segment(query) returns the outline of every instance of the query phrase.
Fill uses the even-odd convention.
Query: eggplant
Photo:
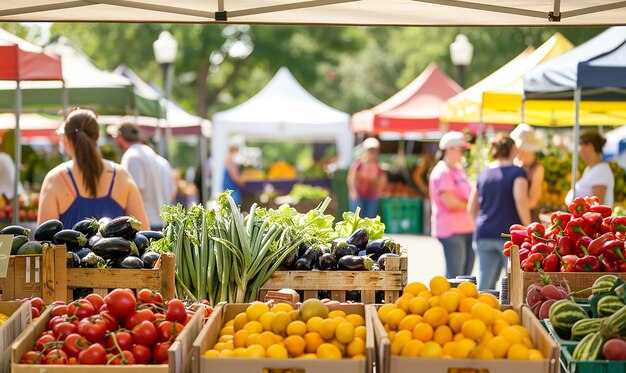
[[[87,254],[86,256],[81,259],[81,267],[88,268],[95,268],[99,265],[103,266],[106,265],[106,261],[101,257],[97,255],[92,252],[92,253]]]
[[[323,270],[327,270],[336,269],[336,267],[337,261],[336,261],[334,256],[330,253],[325,253],[319,257],[318,264],[319,262],[319,268]]]
[[[88,240],[86,236],[81,232],[70,229],[65,229],[58,232],[54,235],[52,240],[55,244],[62,245],[66,245],[68,251],[72,251],[74,252],[80,250],[83,246],[87,244]]]
[[[111,237],[120,237],[130,239],[132,239],[136,233],[140,230],[141,226],[141,222],[135,218],[131,216],[122,216],[114,219],[109,222],[102,227],[102,236],[106,238]]]
[[[11,248],[10,255],[16,255],[19,250],[23,245],[29,241],[28,237],[24,235],[14,235],[12,240],[12,244]]]
[[[97,242],[103,238],[99,233],[97,233],[89,238],[89,240],[86,246],[88,248],[92,248]]]
[[[66,263],[67,268],[76,268],[80,267],[81,259],[75,252],[68,251],[67,254],[67,259]]]
[[[92,250],[88,248],[83,248],[75,252],[81,260],[83,258],[90,253],[92,253]]]
[[[94,218],[86,218],[76,223],[71,229],[78,231],[82,233],[89,238],[98,233],[100,226],[99,221]]]
[[[352,235],[345,241],[349,244],[353,245],[357,247],[359,251],[365,249],[368,243],[369,239],[369,235],[367,231],[364,229],[360,228],[353,232]]]
[[[399,255],[392,253],[385,253],[387,254],[383,254],[377,259],[377,263],[381,270],[385,270],[385,262],[387,258],[392,257],[399,257]]]
[[[148,251],[141,256],[141,260],[143,261],[143,268],[148,269],[153,269],[155,266],[157,262],[160,257],[160,254],[156,252],[152,251]]]
[[[311,270],[314,268],[318,267],[319,263],[319,258],[322,254],[320,248],[316,246],[310,246],[301,258],[296,261],[295,268],[297,270]]]
[[[390,238],[382,238],[380,239],[374,240],[368,243],[366,247],[366,255],[369,255],[372,259],[376,261],[382,255],[388,253],[392,253],[398,255],[400,254],[400,245]]]
[[[353,245],[348,244],[346,241],[344,241],[337,244],[336,244],[331,253],[335,258],[335,260],[339,261],[343,256],[350,255],[355,255],[358,253],[358,249]]]
[[[143,234],[137,233],[133,239],[131,240],[134,242],[138,252],[138,256],[140,256],[144,254],[148,248],[150,243],[149,241]]]
[[[294,249],[287,255],[283,261],[282,265],[286,268],[290,269],[294,267],[295,264],[298,259],[298,255],[299,251],[296,247],[296,249]]]
[[[150,242],[157,241],[165,237],[161,231],[140,231],[137,233],[141,234],[146,237],[149,241]]]
[[[374,262],[370,258],[366,257],[361,257],[354,255],[346,255],[339,259],[337,263],[337,267],[341,270],[350,270],[354,271],[363,270],[371,270],[373,266]]]
[[[348,240],[345,238],[337,238],[332,241],[331,242],[331,247],[330,245],[331,252],[335,250],[338,246],[343,245]]]
[[[327,253],[331,253],[331,250],[329,245],[327,244],[318,244],[317,246],[319,247],[322,255]]]
[[[92,251],[97,255],[105,259],[114,259],[124,257],[132,254],[137,256],[138,252],[134,242],[128,240],[120,237],[101,238],[96,244],[92,246]]]
[[[134,269],[142,269],[144,265],[143,261],[139,258],[135,256],[125,256],[127,257],[120,258],[113,260],[112,265],[113,268]]]
[[[64,229],[63,223],[61,221],[54,219],[44,222],[38,226],[34,234],[34,239],[37,241],[53,241],[54,235]]]
[[[5,235],[11,235],[16,236],[20,235],[27,236],[30,234],[30,229],[17,225],[10,225],[0,230],[0,234]]]
[[[311,244],[307,242],[304,242],[300,244],[297,250],[298,252],[298,258],[303,258],[308,249],[311,247]]]

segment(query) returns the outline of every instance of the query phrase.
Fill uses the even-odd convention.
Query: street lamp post
[[[159,146],[159,150],[162,156],[169,160],[171,155],[170,149],[171,129],[167,119],[167,106],[171,96],[171,90],[173,70],[173,63],[176,57],[178,46],[178,44],[170,32],[166,31],[162,31],[159,36],[159,37],[153,44],[153,49],[156,61],[162,67],[163,75],[164,107],[166,108],[165,119],[165,134],[160,139]],[[161,136],[160,127],[157,127],[157,137]]]
[[[464,87],[464,75],[465,69],[470,63],[472,59],[473,53],[473,47],[466,35],[462,34],[458,34],[456,37],[454,42],[450,44],[450,54],[452,62],[455,67],[457,71],[457,78],[460,86]]]

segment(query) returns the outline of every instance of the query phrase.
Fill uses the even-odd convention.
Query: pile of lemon
[[[366,331],[364,318],[358,314],[348,314],[341,310],[328,311],[327,305],[315,304],[317,312],[305,314],[296,310],[289,304],[280,303],[270,307],[264,303],[257,302],[248,306],[245,312],[240,313],[232,320],[225,323],[221,330],[216,344],[204,353],[205,357],[252,358],[285,358],[320,359],[365,358],[365,349]],[[322,301],[316,300],[306,300],[310,304]]]
[[[395,304],[388,304],[378,308],[378,316],[388,332],[392,355],[408,357],[447,358],[501,359],[536,360],[544,359],[542,352],[534,348],[532,339],[527,329],[522,326],[519,315],[512,310],[501,311],[498,299],[490,294],[478,292],[476,285],[470,282],[463,282],[456,288],[452,288],[446,278],[437,276],[430,280],[430,289],[418,282],[407,284]]]

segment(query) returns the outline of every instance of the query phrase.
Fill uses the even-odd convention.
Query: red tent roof
[[[352,117],[352,127],[354,132],[371,133],[398,132],[402,133],[411,132],[428,132],[439,131],[439,118],[442,105],[451,97],[464,90],[440,69],[435,63],[431,63],[420,75],[404,88],[388,99],[373,108],[356,113]]]
[[[46,51],[42,48],[18,37],[0,28],[0,80],[25,81],[52,80],[63,80],[61,62],[60,57]]]

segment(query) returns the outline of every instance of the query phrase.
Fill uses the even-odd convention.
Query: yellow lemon
[[[504,328],[510,326],[505,320],[496,320],[492,326],[493,333],[496,335],[499,335],[500,331]]]
[[[303,321],[297,320],[288,324],[287,329],[287,335],[299,335],[301,336],[307,333],[307,326]]]
[[[453,355],[453,357],[458,358],[467,358],[469,355],[472,349],[476,348],[476,342],[472,340],[467,338],[464,338],[459,341],[458,340],[459,346],[459,350],[457,353]]]
[[[300,314],[298,310],[295,310],[288,312],[288,314],[291,318],[292,321],[295,321],[299,319],[300,318]]]
[[[234,333],[234,327],[232,326],[224,326],[220,331],[220,336],[227,335],[233,335]]]
[[[249,358],[265,358],[266,356],[266,352],[264,347],[258,344],[252,344],[246,348],[246,357]]]
[[[493,359],[495,358],[493,354],[490,350],[485,347],[479,346],[478,346],[472,350],[470,354],[470,358],[477,359]]]
[[[401,352],[405,344],[411,340],[412,340],[412,334],[411,332],[406,330],[402,330],[402,331],[397,332],[395,336],[393,341],[391,341],[391,351],[392,355],[400,355]]]
[[[465,313],[470,313],[473,306],[479,302],[476,298],[468,297],[467,297],[463,299],[460,302],[458,310]]]
[[[439,344],[443,346],[445,344],[451,341],[452,341],[453,335],[452,330],[446,325],[442,325],[438,327],[437,327],[435,331],[434,332],[433,340]]]
[[[260,333],[249,333],[246,339],[246,346],[248,347],[254,344],[257,344],[258,336],[259,338]]]
[[[406,314],[402,309],[396,308],[389,313],[389,316],[387,324],[388,324],[390,329],[393,330],[397,330],[399,325],[402,320],[406,315]]]
[[[523,335],[517,330],[511,326],[509,326],[501,329],[499,334],[498,335],[503,337],[507,339],[508,340],[510,344],[520,344],[522,343]]]
[[[318,332],[321,326],[323,320],[321,317],[315,316],[316,317],[312,317],[306,322],[308,332]]]
[[[274,344],[267,348],[265,353],[267,358],[278,358],[276,359],[288,358],[288,353],[287,349],[283,346],[278,344]]]
[[[507,359],[514,360],[527,360],[529,357],[529,349],[525,346],[519,343],[515,343],[510,346],[510,347],[507,353]]]
[[[412,331],[417,323],[421,322],[422,321],[422,317],[418,315],[413,314],[409,314],[403,318],[398,327],[399,330],[408,330]]]
[[[255,321],[259,320],[262,314],[266,312],[269,312],[269,307],[264,303],[259,302],[255,302],[253,303],[247,307],[246,312],[247,319],[250,321]]]
[[[428,289],[423,283],[419,282],[412,282],[405,285],[405,286],[403,290],[403,294],[410,294],[414,296],[416,296],[421,292]]]
[[[430,307],[434,307],[439,306],[440,300],[440,296],[438,295],[434,295],[429,298],[428,299],[429,305]]]
[[[529,331],[524,327],[521,325],[511,325],[511,329],[512,328],[518,331],[522,336],[522,337],[531,338]]]
[[[462,325],[467,321],[471,319],[472,317],[469,313],[459,312],[451,316],[449,320],[449,325],[453,332],[457,333],[462,330],[461,329]]]
[[[246,347],[246,341],[249,334],[249,332],[245,330],[240,330],[235,333],[233,340],[233,343],[236,348],[239,347]]]
[[[447,291],[442,294],[441,293],[439,305],[440,306],[447,310],[445,311],[452,312],[458,311],[457,310],[460,302],[460,298],[459,294],[455,292],[451,290],[452,291]]]
[[[434,333],[433,327],[429,324],[424,322],[419,322],[415,327],[412,334],[413,338],[413,339],[417,339],[422,341],[423,342],[427,342],[431,340],[432,340]]]
[[[314,353],[305,353],[298,358],[301,359],[316,359],[318,358],[316,354]]]
[[[489,304],[479,302],[472,307],[470,312],[473,318],[483,321],[484,325],[491,326],[495,320],[494,310]]]
[[[462,326],[461,331],[465,337],[469,338],[475,341],[479,340],[484,334],[486,330],[486,326],[483,321],[476,319],[472,319],[465,322]]]
[[[507,339],[501,336],[496,336],[487,341],[486,348],[490,350],[494,357],[499,359],[505,357],[508,350],[511,344]]]
[[[316,353],[319,358],[324,359],[340,359],[342,358],[342,354],[338,347],[330,343],[322,343],[317,349]]]
[[[424,290],[417,294],[419,295],[416,296],[428,299],[432,297],[434,295],[428,290]]]
[[[256,333],[260,333],[264,331],[263,325],[258,321],[250,321],[245,324],[245,325],[243,329],[247,331],[251,334]]]
[[[283,312],[279,312],[274,315],[272,322],[272,331],[277,334],[282,335],[286,335],[287,326],[292,322],[292,318],[290,317],[288,313]]]
[[[467,281],[461,283],[457,286],[457,290],[458,289],[464,293],[467,297],[477,298],[478,296],[478,290],[477,285],[471,282]]]
[[[435,328],[441,325],[447,324],[448,320],[448,312],[442,307],[436,306],[438,307],[433,307],[426,311],[423,316],[423,320],[428,323]]]
[[[225,349],[221,351],[220,352],[220,358],[231,358],[235,357],[235,354],[233,350],[229,349]]]
[[[330,340],[334,337],[336,328],[338,323],[335,319],[329,318],[328,318],[324,320],[323,321],[320,327],[319,333],[322,338]]]
[[[219,337],[218,342],[227,342],[233,340],[234,336],[230,334],[226,334]]]
[[[493,308],[496,309],[500,309],[500,304],[498,298],[496,298],[493,294],[487,293],[480,293],[478,297],[478,301],[482,303],[485,303],[489,305]]]
[[[230,320],[226,322],[223,326],[223,327],[234,326],[234,319],[232,320]]]
[[[270,311],[263,314],[261,316],[258,321],[261,323],[265,331],[272,331],[272,323],[274,318],[276,314],[275,313]]]
[[[363,326],[365,325],[365,320],[362,315],[356,314],[350,314],[346,316],[346,319],[356,327]]]
[[[406,313],[410,312],[409,311],[409,307],[410,301],[416,296],[406,293],[408,294],[404,294],[397,299],[395,303],[396,306],[401,309]]]
[[[420,352],[424,344],[422,341],[418,340],[409,340],[404,346],[401,351],[400,356],[407,357],[418,357],[420,356]]]
[[[541,360],[545,359],[542,352],[536,349],[529,349],[529,353],[528,358],[530,360]]]
[[[349,322],[343,322],[338,324],[335,331],[335,338],[342,343],[347,344],[351,342],[354,338],[354,330],[355,328],[353,324]]]
[[[236,349],[235,347],[234,353],[235,357],[240,358],[245,358],[246,356],[246,351],[247,351],[245,347],[237,347]]]
[[[276,343],[276,339],[274,333],[267,331],[263,331],[265,332],[260,333],[258,337],[256,342],[266,349],[266,350],[272,345]]]
[[[450,291],[456,293],[459,297],[459,301],[467,297],[467,295],[462,291],[457,288],[451,288]]]
[[[340,351],[343,357],[344,354],[345,355],[347,348],[347,346],[336,339],[333,339],[329,342],[332,344],[336,346]]]
[[[353,357],[360,355],[363,355],[365,352],[365,342],[363,339],[359,338],[355,338],[348,344],[347,348],[347,352],[348,356]]]
[[[409,309],[410,313],[418,315],[423,315],[425,311],[429,309],[430,308],[430,304],[427,298],[421,297],[417,296],[419,297],[415,297],[410,301],[409,305]]]
[[[249,320],[248,320],[245,312],[241,312],[243,313],[239,313],[234,319],[234,322],[233,327],[235,332],[241,330]]]
[[[284,312],[288,313],[292,311],[293,311],[293,307],[290,304],[286,303],[276,303],[271,309],[271,311],[275,313],[280,312]]]
[[[310,332],[306,334],[303,336],[305,343],[305,351],[308,353],[315,353],[318,347],[325,342],[323,338],[321,337],[319,333],[315,332]]]
[[[213,346],[213,350],[214,349],[218,351],[221,351],[225,349],[225,343],[223,342],[218,342]]]
[[[503,319],[510,325],[520,325],[521,321],[520,317],[517,313],[517,312],[511,309],[509,309],[502,312]]]
[[[340,317],[345,318],[346,316],[346,312],[342,310],[333,310],[328,313],[328,317],[331,318],[335,318]]]
[[[459,349],[460,344],[458,343],[460,342],[452,341],[447,343],[442,346],[443,355],[452,357],[453,352]]]
[[[297,357],[303,354],[305,350],[306,344],[304,338],[298,335],[291,335],[284,339],[284,343],[285,347],[289,353],[293,357]]]
[[[430,291],[431,291],[433,295],[440,295],[446,291],[450,290],[451,287],[450,284],[446,278],[442,276],[436,276],[431,279],[429,284],[430,286]]]
[[[362,338],[360,339],[366,340],[366,327],[364,326],[359,326],[357,327],[356,327],[354,332],[355,338]]]
[[[389,318],[389,314],[391,311],[396,309],[398,307],[394,304],[385,304],[378,309],[378,314],[379,318],[383,324],[387,323]]]
[[[210,350],[205,351],[203,355],[206,357],[211,358],[215,358],[220,356],[220,352],[214,349],[210,349]]]
[[[421,357],[428,358],[440,358],[444,355],[443,354],[442,346],[434,342],[430,341],[425,343],[420,350],[420,352],[419,356]]]

